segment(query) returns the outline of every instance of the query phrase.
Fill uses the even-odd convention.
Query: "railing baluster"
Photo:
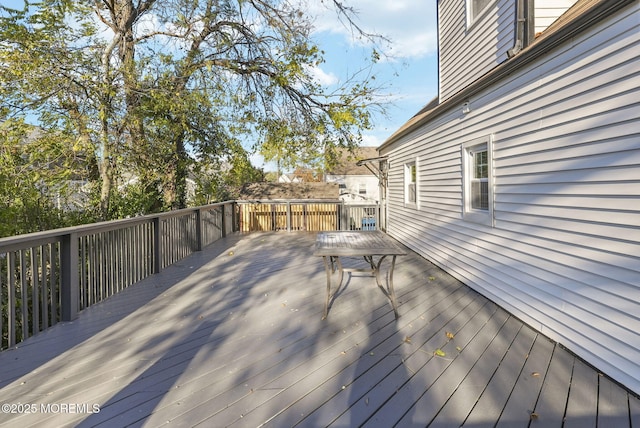
[[[16,303],[20,303],[21,340],[24,340],[29,337],[28,324],[29,326],[28,317],[28,275],[27,277],[28,269],[25,259],[25,250],[20,250],[19,253],[20,257],[19,264],[19,281],[20,285],[19,290],[19,298],[16,296]]]
[[[56,324],[60,319],[69,320],[75,318],[79,311],[103,300],[177,261],[236,231],[248,232],[257,230],[316,231],[349,228],[349,219],[354,218],[354,227],[364,227],[363,217],[369,218],[378,226],[379,214],[377,205],[349,208],[342,202],[335,200],[273,200],[253,202],[229,202],[129,219],[0,239],[0,285],[5,290],[0,296],[0,329],[4,332],[0,348],[4,349]]]
[[[15,288],[16,284],[15,257],[15,253],[11,250],[8,254],[8,262],[7,269],[8,275],[7,279],[8,283],[8,301],[7,305],[8,323],[8,347],[13,347],[16,343],[16,312],[15,314],[16,306],[16,292]]]
[[[50,276],[50,250],[51,244],[46,244],[42,246],[41,257],[41,264],[42,268],[41,277],[41,282],[42,286],[41,291],[41,312],[42,325],[41,329],[44,330],[49,327],[49,305],[48,301],[49,291],[49,281],[47,280]]]
[[[32,247],[30,257],[31,255],[31,278],[32,286],[31,290],[32,294],[32,303],[31,307],[32,311],[32,334],[36,334],[39,330],[40,320],[40,312],[39,291],[38,258],[38,247]]]
[[[7,345],[5,345],[4,334],[5,319],[4,312],[4,295],[3,291],[4,275],[2,275],[3,268],[4,266],[3,261],[7,261],[7,253],[0,253],[0,350],[4,350]],[[8,285],[7,288],[8,291]]]

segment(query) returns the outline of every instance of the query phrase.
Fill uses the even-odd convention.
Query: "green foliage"
[[[257,152],[283,166],[310,165],[319,169],[334,162],[341,150],[354,148],[360,143],[362,131],[371,127],[372,109],[378,108],[373,74],[357,72],[340,87],[322,88],[314,79],[312,70],[324,61],[323,54],[310,37],[312,22],[302,9],[278,0],[224,0],[159,2],[151,0],[102,2],[62,0],[43,0],[38,3],[25,3],[25,10],[0,9],[0,121],[34,117],[47,135],[21,147],[20,137],[11,141],[6,153],[20,152],[18,157],[6,155],[7,171],[0,197],[13,201],[11,207],[40,207],[30,212],[49,212],[54,218],[68,218],[65,204],[56,205],[57,193],[69,198],[77,193],[68,183],[84,181],[86,217],[109,219],[185,207],[189,194],[188,182],[195,177],[197,190],[193,202],[218,200],[233,196],[236,189],[245,182],[262,180],[262,173],[249,163],[249,153]],[[18,176],[30,190],[23,193],[24,201],[15,202],[16,188],[7,183]],[[331,3],[342,18],[349,17],[350,9],[335,1]],[[42,214],[37,219],[24,219],[44,228],[53,223]],[[380,54],[372,52],[372,65]]]
[[[41,129],[32,127],[19,120],[8,120],[0,124],[0,237],[9,236],[93,221],[94,217],[86,210],[79,210],[72,203],[84,198],[82,187],[85,162],[75,146],[64,135],[48,133]]]
[[[254,167],[245,153],[239,152],[226,161],[221,163],[207,165],[207,166],[200,165],[195,171],[194,177],[195,185],[193,201],[193,205],[203,205],[228,200],[237,199],[242,186],[247,183],[257,182],[261,182],[265,180],[265,175],[262,170]]]

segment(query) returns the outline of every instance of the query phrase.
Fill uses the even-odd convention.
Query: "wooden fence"
[[[80,311],[111,296],[233,232],[272,231],[276,230],[305,231],[376,228],[379,209],[377,205],[347,206],[338,201],[306,201],[290,201],[228,202],[152,215],[30,234],[0,239],[0,350],[7,349],[61,321],[73,320]]]
[[[254,201],[238,201],[239,231],[244,232],[267,231],[321,231],[344,230],[375,230],[379,222],[379,210],[377,204],[346,204],[339,200],[332,201],[322,200],[256,200]]]

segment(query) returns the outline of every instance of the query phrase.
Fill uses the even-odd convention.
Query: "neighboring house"
[[[364,165],[357,165],[357,161],[365,159],[377,157],[377,148],[373,147],[359,147],[354,154],[344,152],[337,165],[325,174],[325,182],[338,183],[340,190],[340,199],[347,203],[366,203],[379,202],[379,184],[378,177],[369,169]]]
[[[380,155],[388,158],[387,228],[388,233],[632,390],[640,394],[640,1],[583,0],[564,2],[497,0],[439,0],[439,96],[379,147]],[[565,9],[542,12],[546,2]]]

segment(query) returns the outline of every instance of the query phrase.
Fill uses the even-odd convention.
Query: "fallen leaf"
[[[446,353],[440,349],[437,349],[434,353],[435,356],[444,357],[446,356]]]
[[[406,343],[410,344],[411,342],[411,337],[409,336],[404,336],[406,337],[402,340]]]
[[[537,413],[533,412],[530,415],[530,419],[533,420],[534,420],[538,419],[539,415]]]
[[[540,375],[540,373],[536,372],[532,372],[531,375],[533,377],[539,377]]]
[[[436,278],[433,276],[429,276],[428,279],[430,281],[434,281]]]
[[[457,345],[456,350],[459,352],[463,351],[462,350],[462,348],[458,346]]]
[[[233,251],[229,251],[228,255],[230,256],[234,255],[234,252]]]
[[[454,334],[450,332],[447,332],[445,333],[447,338],[451,340],[452,339],[453,339],[455,335]]]

